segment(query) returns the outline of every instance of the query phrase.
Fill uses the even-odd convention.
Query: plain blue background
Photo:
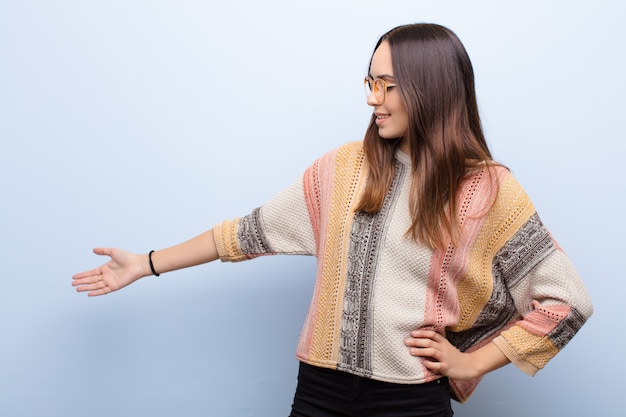
[[[104,262],[90,253],[93,246],[117,246],[141,253],[175,244],[210,228],[215,222],[247,213],[293,181],[317,156],[346,142],[361,139],[370,115],[361,87],[372,48],[380,35],[396,25],[423,21],[444,24],[456,32],[467,47],[475,67],[479,102],[488,140],[497,159],[509,166],[530,194],[546,224],[570,256],[589,287],[596,314],[566,349],[533,379],[510,366],[488,375],[468,404],[454,406],[458,416],[570,416],[622,415],[625,366],[623,350],[624,284],[623,268],[626,62],[626,13],[623,1],[453,1],[287,0],[214,2],[210,1],[72,1],[0,0],[0,326],[0,416],[287,416],[296,378],[295,346],[311,295],[315,263],[313,258],[271,257],[234,265],[213,264],[145,279],[119,293],[94,299],[73,292],[70,275]]]

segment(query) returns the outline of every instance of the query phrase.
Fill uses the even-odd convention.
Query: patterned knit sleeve
[[[564,347],[592,314],[592,305],[584,284],[570,260],[556,242],[541,221],[527,195],[516,181],[509,174],[499,189],[495,206],[508,207],[500,227],[504,238],[493,259],[492,269],[495,281],[504,283],[513,301],[518,318],[493,341],[516,366],[532,376]]]
[[[261,207],[253,210],[249,215],[220,223],[214,226],[215,238],[220,260],[233,262],[246,260],[265,255],[284,254],[314,255],[316,245],[303,190],[303,179],[302,177]]]

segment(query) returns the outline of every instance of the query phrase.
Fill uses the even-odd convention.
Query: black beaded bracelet
[[[156,251],[152,250],[151,250],[148,255],[149,259],[149,264],[151,271],[152,272],[154,276],[160,276],[160,274],[155,271],[154,266],[152,260],[152,253]]]

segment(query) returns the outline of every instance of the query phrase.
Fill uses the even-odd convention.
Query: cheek
[[[403,132],[404,131],[407,131],[409,123],[408,114],[405,110],[401,113],[401,117],[399,117],[399,122],[401,123]]]
[[[397,97],[393,104],[394,104],[392,112],[395,116],[398,122],[405,126],[404,127],[406,130],[408,127],[408,113],[402,101]]]

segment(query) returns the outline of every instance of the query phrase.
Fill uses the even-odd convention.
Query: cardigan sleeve
[[[446,337],[461,351],[472,351],[492,341],[514,365],[529,375],[534,375],[567,344],[592,314],[593,308],[587,291],[572,263],[543,224],[524,189],[504,167],[497,167],[487,177],[490,181],[474,181],[478,186],[465,190],[468,199],[479,203],[463,205],[467,214],[464,220],[467,245],[461,247],[453,260],[458,258],[458,268],[463,277],[456,287],[460,307],[459,322]],[[450,380],[453,397],[462,403],[471,395],[481,378],[461,381]]]
[[[325,229],[329,211],[335,194],[339,194],[341,199],[349,198],[350,192],[334,191],[335,170],[362,169],[362,142],[350,142],[325,154],[313,162],[293,184],[261,207],[256,209],[249,215],[215,225],[215,238],[219,256],[222,261],[240,261],[270,254],[293,254],[321,256],[324,252],[326,234]],[[343,178],[353,179],[350,175],[343,174]]]
[[[593,310],[590,298],[582,281],[572,263],[542,223],[532,204],[517,182],[510,175],[506,180],[510,183],[500,189],[497,201],[516,201],[524,204],[511,204],[506,221],[501,224],[506,241],[496,253],[492,263],[494,279],[503,281],[508,289],[519,317],[493,341],[507,357],[519,368],[532,376],[540,369],[566,345],[591,315]],[[517,189],[515,199],[506,194],[512,189]]]
[[[522,318],[502,333],[493,341],[515,365],[528,374],[533,375],[540,369],[566,345],[591,315],[593,311],[590,299],[583,283],[569,259],[560,248],[555,247],[554,251],[537,265],[521,280],[510,289],[511,295]]]
[[[303,188],[303,180],[301,176],[297,181],[259,208],[254,209],[251,213],[243,217],[225,221],[214,226],[215,237],[218,253],[221,261],[241,261],[265,255],[284,254],[314,255],[316,245]]]

